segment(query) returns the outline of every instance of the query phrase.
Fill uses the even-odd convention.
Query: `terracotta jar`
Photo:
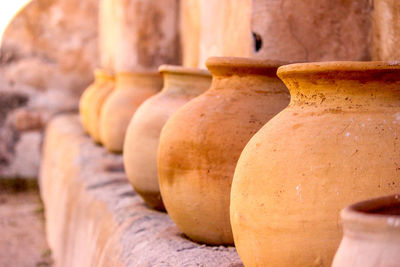
[[[400,260],[400,195],[392,195],[357,203],[345,208],[341,214],[344,234],[339,248],[335,256],[332,267],[373,267],[377,266],[384,267],[392,267],[399,266]]]
[[[115,81],[114,76],[107,76],[108,80],[103,83],[104,84],[99,85],[95,93],[91,95],[91,100],[89,104],[88,113],[88,129],[90,135],[96,143],[101,143],[100,132],[100,116],[101,110],[105,101],[113,90],[115,86]]]
[[[276,71],[280,63],[276,62],[241,58],[218,58],[214,57],[207,60],[206,64],[213,77],[211,88],[203,94],[189,102],[176,112],[168,121],[162,131],[159,148],[158,161],[159,179],[161,194],[167,211],[177,225],[190,239],[203,243],[215,245],[233,244],[233,240],[229,216],[230,189],[234,171],[237,161],[242,150],[251,137],[270,119],[289,104],[289,92],[276,75]]]
[[[93,99],[98,98],[98,95],[103,95],[103,87],[108,88],[113,83],[114,77],[111,73],[105,70],[100,69],[96,69],[94,73],[95,79],[93,83],[84,91],[80,99],[79,106],[79,111],[82,125],[86,133],[90,133],[90,119],[89,119],[93,104]]]
[[[124,164],[127,176],[134,188],[143,198],[148,205],[159,210],[165,210],[161,199],[158,181],[157,164],[157,154],[161,130],[164,125],[170,116],[175,113],[177,109],[193,98],[199,95],[209,88],[211,83],[211,76],[207,70],[189,68],[167,65],[162,65],[159,69],[164,78],[164,87],[162,91],[148,99],[138,108],[129,125],[126,136],[124,146]]]
[[[116,80],[115,89],[109,96],[105,102],[102,109],[100,119],[100,131],[101,139],[104,145],[110,152],[121,153],[123,148],[123,144],[126,130],[131,119],[136,110],[146,99],[160,91],[162,87],[162,76],[157,72],[150,72],[134,72],[130,73],[126,72],[117,73]]]
[[[399,164],[400,160],[400,141],[398,135],[400,131],[400,65],[381,62],[327,62],[317,63],[294,64],[280,67],[277,74],[289,88],[291,95],[291,101],[288,107],[267,123],[249,142],[240,157],[233,180],[231,196],[231,220],[235,242],[239,255],[246,266],[329,266],[340,241],[341,235],[339,213],[342,208],[355,201],[384,194],[397,192],[400,188]]]

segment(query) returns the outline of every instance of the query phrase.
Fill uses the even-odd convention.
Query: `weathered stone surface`
[[[188,67],[198,67],[199,63],[199,51],[201,27],[200,8],[200,0],[186,0],[184,1],[180,1],[180,19],[179,24],[180,34],[180,38],[182,53],[182,65]]]
[[[371,26],[370,18],[372,7],[370,0],[342,0],[338,1],[324,0],[242,0],[235,1],[225,0],[191,0],[181,2],[181,9],[182,17],[181,21],[182,35],[183,61],[185,65],[191,66],[197,61],[199,67],[204,67],[205,60],[211,56],[228,56],[251,57],[287,61],[317,61],[340,60],[367,60],[371,58],[370,40]],[[387,14],[394,14],[394,12],[385,12],[386,24],[382,23],[382,29],[388,24],[398,23],[395,16],[391,19]],[[399,5],[392,0],[383,0],[380,2],[392,2],[391,6]],[[394,34],[388,33],[389,37],[394,38]],[[196,45],[197,39],[199,42],[198,49]],[[390,26],[389,29],[398,29]],[[192,32],[190,27],[194,27]]]
[[[194,243],[184,238],[167,214],[148,209],[139,196],[133,191],[124,174],[121,156],[109,154],[104,148],[94,145],[90,139],[84,135],[76,115],[62,115],[51,121],[47,129],[44,145],[44,156],[41,168],[40,183],[42,196],[45,206],[47,236],[57,266],[224,266],[238,267],[242,265],[234,247],[210,247]]]
[[[392,0],[374,0],[373,25],[373,60],[400,60],[400,52],[399,48],[400,42],[400,1]]]
[[[115,63],[117,71],[131,71],[140,69],[157,70],[158,66],[162,64],[180,64],[180,58],[179,39],[178,16],[178,0],[159,0],[155,1],[141,0],[115,0],[116,8],[116,46]]]
[[[369,38],[371,26],[370,19],[370,13],[372,9],[370,0],[342,0],[338,1],[324,0],[254,0],[251,17],[252,31],[261,36],[262,46],[254,56],[264,58],[291,61],[317,61],[340,60],[370,60]]]
[[[199,67],[204,68],[206,59],[211,56],[227,56],[248,57],[252,56],[252,40],[250,23],[251,19],[251,5],[252,0],[238,0],[234,1],[228,0],[201,0],[200,3],[201,30],[199,58]]]
[[[98,30],[100,62],[99,64],[100,68],[112,71],[115,69],[116,39],[116,9],[115,0],[99,0],[99,19]]]

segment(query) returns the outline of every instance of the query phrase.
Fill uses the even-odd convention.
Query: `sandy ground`
[[[43,208],[37,191],[29,191],[17,193],[3,192],[0,189],[0,267],[39,267],[52,266],[51,253],[46,242],[45,236],[43,212]]]

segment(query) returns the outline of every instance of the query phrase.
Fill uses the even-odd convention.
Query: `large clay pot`
[[[399,266],[400,262],[400,195],[393,195],[391,196],[383,197],[357,203],[345,208],[341,213],[344,235],[339,248],[335,256],[332,267],[373,267],[377,266],[384,267],[394,267]]]
[[[208,244],[233,244],[233,240],[229,216],[230,189],[234,171],[237,161],[242,150],[251,137],[270,119],[289,104],[289,92],[276,75],[276,71],[280,63],[276,62],[239,58],[209,58],[206,63],[213,76],[213,80],[211,88],[200,96],[187,103],[172,116],[163,129],[161,134],[158,158],[159,178],[161,193],[165,206],[169,214],[181,230],[192,240]]]
[[[114,77],[111,73],[105,70],[100,69],[96,69],[94,73],[95,79],[93,83],[84,91],[80,99],[79,106],[79,110],[81,122],[85,132],[90,133],[90,119],[89,119],[92,108],[93,103],[93,99],[98,98],[98,95],[104,95],[101,88],[105,87],[108,88],[113,83]]]
[[[105,102],[102,109],[100,119],[100,133],[101,139],[104,145],[110,152],[121,153],[123,148],[123,144],[127,128],[130,121],[137,108],[148,98],[160,91],[162,87],[162,76],[157,72],[150,72],[135,72],[129,73],[127,72],[117,73],[116,78],[115,90],[111,93]]]
[[[159,210],[164,210],[164,206],[161,198],[158,181],[157,164],[157,154],[160,135],[162,128],[170,116],[180,107],[191,99],[199,95],[209,88],[211,83],[211,76],[207,70],[204,70],[167,65],[163,65],[159,69],[164,78],[164,87],[162,91],[147,100],[138,108],[129,125],[126,136],[124,146],[124,164],[127,176],[134,188],[143,198],[149,206]]]
[[[328,62],[317,63],[293,64],[279,68],[278,75],[289,88],[291,95],[290,105],[265,125],[249,142],[240,157],[233,180],[231,196],[231,219],[236,247],[241,258],[246,266],[329,266],[341,239],[341,230],[339,216],[340,210],[350,203],[363,199],[396,192],[400,189],[400,141],[398,135],[400,131],[400,65],[380,62]]]

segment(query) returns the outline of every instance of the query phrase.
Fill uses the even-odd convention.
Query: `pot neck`
[[[283,81],[289,89],[291,96],[290,106],[310,106],[346,110],[359,109],[365,107],[398,107],[400,104],[400,70],[399,66],[385,65],[381,66],[373,62],[366,63],[360,62],[345,62],[337,63],[333,62],[331,63],[315,63],[295,64],[282,67],[278,69],[278,75]]]
[[[345,208],[341,213],[342,223],[343,223],[344,235],[349,238],[373,240],[375,239],[380,240],[384,235],[387,239],[388,235],[400,242],[400,195],[394,195],[360,202]]]
[[[285,63],[281,62],[268,60],[263,60],[247,58],[225,57],[212,57],[207,60],[206,65],[213,76],[212,85],[210,90],[222,90],[226,89],[238,91],[250,91],[268,93],[288,93],[287,89],[282,82],[278,78],[276,74],[278,67]]]
[[[94,73],[95,77],[95,81],[96,83],[113,82],[115,81],[115,77],[111,72],[104,70],[100,69],[96,69]]]
[[[200,75],[185,73],[174,73],[164,72],[163,74],[164,82],[164,86],[162,91],[166,93],[174,93],[187,95],[192,96],[196,96],[201,94],[206,91],[210,87],[211,81],[211,75]]]
[[[142,89],[142,90],[149,89],[159,91],[162,87],[162,79],[161,75],[157,72],[136,72],[132,73],[126,72],[120,72],[122,73],[117,73],[116,78],[116,90],[128,90],[135,89],[133,90]]]
[[[234,90],[240,92],[253,92],[267,94],[276,94],[280,93],[289,94],[288,90],[282,82],[277,76],[273,77],[261,75],[253,74],[248,74],[244,75],[214,75],[212,81],[210,91],[223,90],[229,89],[230,90]]]

